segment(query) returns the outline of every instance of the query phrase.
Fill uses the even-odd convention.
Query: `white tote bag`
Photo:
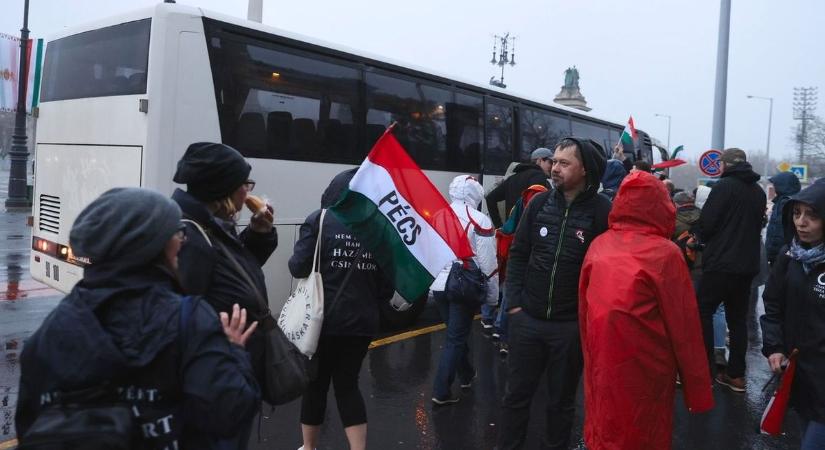
[[[313,260],[312,270],[307,278],[298,280],[296,287],[285,303],[278,318],[278,324],[288,339],[307,357],[312,358],[317,348],[323,322],[324,310],[324,290],[322,278],[319,268],[320,248],[323,237],[322,233],[324,217],[327,210],[322,208]]]

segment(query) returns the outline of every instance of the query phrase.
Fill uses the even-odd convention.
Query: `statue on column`
[[[587,107],[586,101],[580,91],[579,80],[579,73],[575,65],[572,67],[568,67],[565,72],[564,84],[561,91],[554,100],[557,103],[586,111],[588,111],[592,108]]]

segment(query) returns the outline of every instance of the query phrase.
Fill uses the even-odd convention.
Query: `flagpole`
[[[27,139],[26,95],[28,80],[28,47],[29,39],[28,20],[29,0],[24,1],[24,11],[23,28],[21,29],[19,67],[17,75],[18,91],[17,108],[15,118],[15,126],[12,138],[12,146],[9,152],[10,163],[10,173],[8,185],[8,197],[5,202],[6,209],[17,208],[31,208],[27,193],[27,166],[28,158]]]

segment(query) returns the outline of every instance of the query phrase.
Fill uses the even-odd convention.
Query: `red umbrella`
[[[660,163],[652,165],[651,168],[654,169],[663,169],[670,168],[686,164],[686,161],[676,158],[678,159],[673,159],[664,161]]]
[[[782,435],[782,426],[787,408],[796,366],[796,358],[799,350],[793,350],[789,358],[789,363],[781,378],[780,384],[768,404],[763,414],[760,426],[761,433],[776,436]]]

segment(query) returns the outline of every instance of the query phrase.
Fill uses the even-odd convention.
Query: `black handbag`
[[[128,405],[115,401],[116,395],[109,387],[98,386],[84,390],[62,393],[56,403],[42,410],[20,441],[19,450],[126,450],[134,448],[136,437],[132,413]]]
[[[259,323],[258,327],[264,335],[264,378],[261,382],[261,388],[264,401],[274,406],[290,402],[302,396],[311,380],[309,361],[284,334],[271,314],[267,301],[261,293],[249,275],[232,254],[217,240],[210,240],[203,228],[195,221],[184,219],[184,221],[195,225],[209,245],[216,249],[225,257],[254,292],[259,308],[263,313],[257,319]]]
[[[446,283],[445,289],[448,300],[474,307],[481,305],[485,302],[487,294],[487,283],[488,277],[484,275],[474,260],[470,258],[466,260],[453,262]]]

